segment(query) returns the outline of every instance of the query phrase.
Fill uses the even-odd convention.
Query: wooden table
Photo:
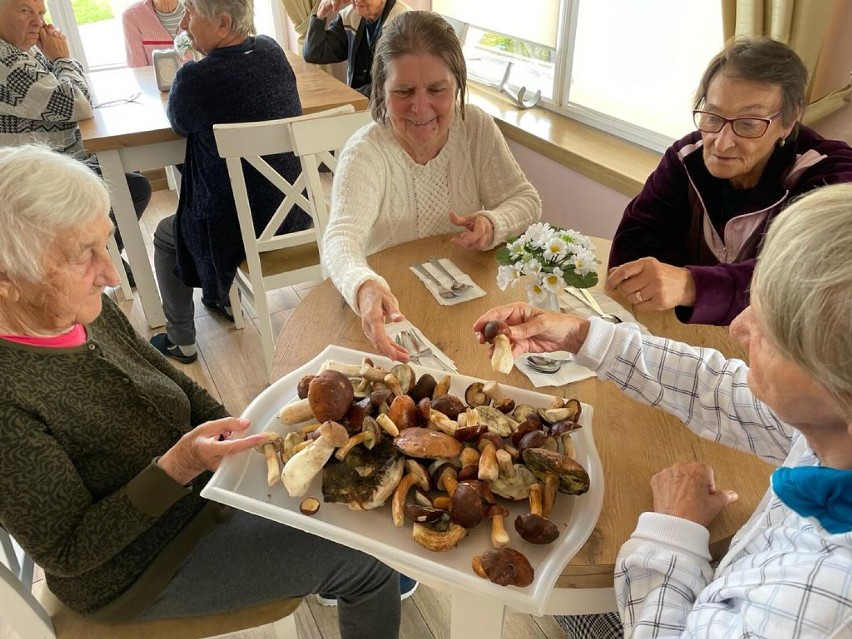
[[[83,144],[88,151],[96,153],[105,179],[108,185],[117,223],[122,235],[148,324],[152,327],[165,325],[165,320],[159,295],[131,198],[124,176],[125,172],[159,168],[184,162],[185,140],[171,129],[165,111],[169,95],[157,89],[153,67],[131,69],[127,68],[90,73],[87,77],[94,104],[128,97],[137,92],[142,94],[135,102],[111,105],[95,109],[93,118],[80,123]],[[357,110],[365,110],[369,104],[367,98],[293,53],[287,51],[287,56],[294,70],[299,94],[305,114],[350,104]]]
[[[617,552],[633,531],[640,513],[653,509],[649,480],[657,472],[678,461],[703,460],[714,469],[718,486],[737,490],[740,500],[723,510],[711,526],[711,547],[717,556],[723,553],[731,536],[744,524],[767,488],[772,467],[755,458],[694,436],[677,418],[633,401],[611,384],[589,379],[560,388],[541,388],[538,392],[577,398],[594,406],[594,437],[606,477],[603,509],[593,535],[564,569],[551,596],[547,612],[567,614],[592,613],[614,610],[613,575]],[[432,237],[400,245],[370,256],[370,266],[386,278],[400,303],[402,313],[455,361],[460,373],[483,379],[494,378],[485,347],[476,343],[470,327],[481,314],[493,306],[524,299],[521,290],[500,291],[496,285],[496,265],[493,252],[483,254],[460,249],[445,237]],[[278,338],[273,365],[273,379],[283,376],[318,354],[328,343],[366,351],[374,350],[361,330],[360,321],[337,292],[329,279],[312,290],[293,312]],[[406,265],[432,256],[449,258],[489,293],[484,297],[451,307],[440,307]],[[503,605],[459,591],[453,593],[452,636],[499,637],[502,629]],[[730,339],[725,328],[683,325],[669,313],[637,313],[637,319],[655,333],[695,345],[712,347],[731,357],[745,357],[741,348]],[[515,370],[507,377],[500,375],[500,381],[516,387],[534,389],[525,375]],[[598,255],[605,266],[610,242],[595,239]]]

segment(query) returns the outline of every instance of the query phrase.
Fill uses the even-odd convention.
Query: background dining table
[[[640,513],[653,509],[649,480],[656,473],[678,461],[703,461],[714,469],[718,487],[736,489],[740,499],[723,510],[710,527],[711,551],[716,559],[724,553],[732,535],[743,525],[766,491],[772,467],[751,456],[693,435],[676,417],[629,399],[614,384],[591,378],[559,388],[538,388],[538,392],[576,398],[594,407],[593,431],[605,478],[603,507],[593,534],[564,568],[550,597],[546,612],[565,614],[593,613],[614,610],[613,575],[617,552],[633,531]],[[406,318],[455,361],[460,373],[484,380],[497,379],[502,384],[533,390],[530,380],[516,369],[506,376],[492,372],[486,347],[477,342],[470,326],[490,307],[526,299],[521,288],[500,291],[496,284],[495,252],[470,252],[451,243],[448,235],[417,240],[381,251],[367,258],[372,268],[387,280]],[[315,287],[288,319],[277,340],[272,375],[277,379],[305,363],[331,344],[374,353],[362,330],[360,320],[348,306],[329,279]],[[448,258],[487,292],[486,296],[453,306],[440,306],[408,267],[411,262],[426,262],[429,257]],[[637,313],[623,300],[617,300],[654,334],[718,350],[727,356],[744,358],[744,351],[728,336],[727,328],[679,323],[673,312]],[[498,602],[486,602],[458,590],[453,593],[452,637],[501,637],[504,607]],[[600,261],[599,274],[603,276],[611,242],[593,238]]]
[[[158,89],[153,67],[104,70],[85,75],[95,107],[93,118],[80,122],[80,129],[85,150],[96,154],[110,192],[110,199],[125,246],[128,260],[134,274],[144,313],[151,328],[166,324],[161,302],[130,194],[124,176],[125,172],[155,169],[182,163],[185,152],[185,139],[172,130],[166,114],[169,93]],[[295,74],[297,87],[304,115],[351,104],[355,110],[365,110],[369,99],[315,66],[308,64],[295,53],[285,52]]]

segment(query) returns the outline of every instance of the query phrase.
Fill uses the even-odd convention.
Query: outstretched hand
[[[512,353],[514,357],[524,353],[550,352],[560,350],[566,350],[576,353],[582,346],[588,333],[589,321],[572,315],[548,312],[524,303],[515,303],[492,308],[474,322],[473,329],[480,343],[486,342],[481,332],[488,321],[504,321],[510,328],[509,338],[512,344]]]
[[[368,280],[359,288],[357,296],[358,308],[361,317],[362,329],[372,344],[379,352],[392,360],[396,360],[405,363],[409,362],[409,354],[407,350],[390,339],[385,329],[385,321],[398,322],[405,320],[404,316],[400,313],[398,301],[392,293],[374,280]]]
[[[206,422],[186,433],[168,450],[160,457],[158,464],[169,476],[179,484],[186,485],[204,471],[215,471],[225,457],[250,449],[264,442],[265,438],[262,433],[242,438],[229,439],[232,434],[245,431],[251,423],[247,419],[228,417],[222,419]]]
[[[714,474],[710,467],[700,461],[687,463],[677,463],[653,476],[651,482],[655,512],[683,518],[700,524],[707,527],[723,508],[738,499],[737,493],[731,490],[717,490]]]
[[[448,217],[451,223],[464,229],[461,233],[451,239],[452,242],[467,249],[484,251],[490,247],[494,237],[494,229],[491,220],[487,217],[478,213],[464,216],[460,216],[451,210]]]

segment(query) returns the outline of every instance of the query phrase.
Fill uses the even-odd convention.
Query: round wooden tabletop
[[[515,369],[508,377],[492,372],[486,348],[477,342],[470,327],[479,316],[493,306],[525,299],[520,289],[499,290],[496,284],[496,264],[493,251],[484,253],[463,250],[449,241],[449,235],[422,239],[386,249],[368,258],[371,266],[388,281],[406,318],[455,361],[460,373],[487,380],[498,376],[501,383],[544,393],[572,397],[594,406],[594,437],[605,474],[604,505],[593,535],[564,569],[556,587],[599,588],[612,586],[614,565],[618,550],[634,529],[639,515],[652,507],[649,479],[662,469],[678,461],[700,460],[713,467],[718,487],[736,489],[740,499],[723,511],[710,527],[713,556],[723,553],[731,536],[743,525],[765,492],[772,467],[751,456],[694,436],[677,418],[631,400],[611,384],[592,378],[563,387],[535,389],[526,377]],[[371,352],[375,351],[362,332],[359,317],[350,309],[329,279],[314,288],[288,319],[277,340],[272,377],[278,379],[314,357],[330,344]],[[414,262],[424,262],[430,257],[449,258],[487,292],[486,296],[453,306],[440,306],[407,266]],[[741,348],[730,339],[724,327],[681,325],[672,312],[635,314],[652,333],[696,345],[714,348],[731,357],[745,357]],[[600,275],[604,273],[610,242],[596,239],[597,255],[602,261]]]

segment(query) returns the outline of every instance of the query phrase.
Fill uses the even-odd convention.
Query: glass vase
[[[543,310],[557,313],[560,312],[560,307],[557,294],[552,291],[546,291],[544,297],[534,295],[532,290],[528,290],[527,295],[529,304]]]

